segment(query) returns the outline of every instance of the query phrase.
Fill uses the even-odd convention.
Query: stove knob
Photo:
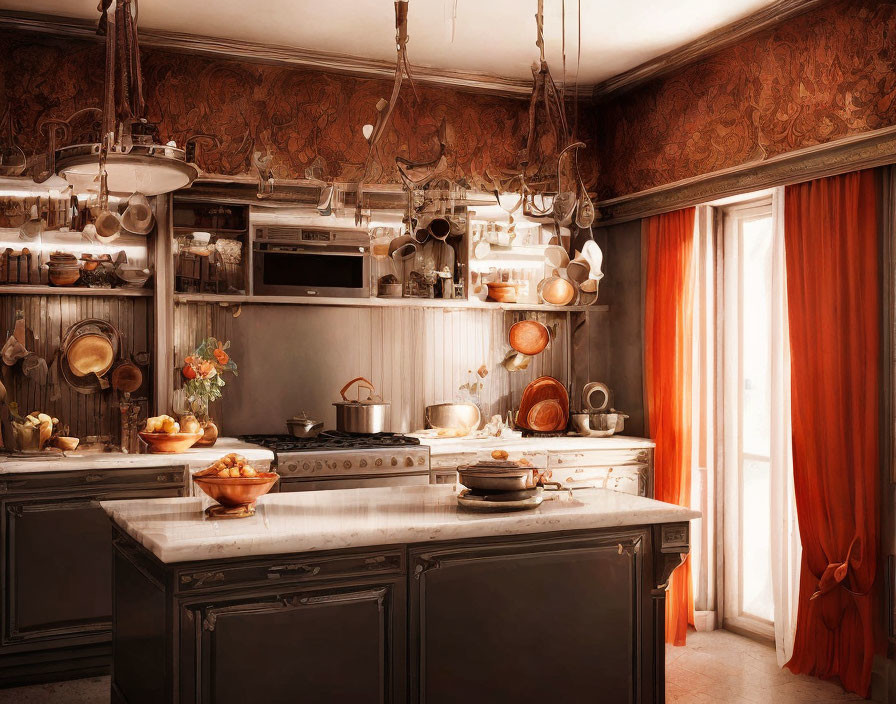
[[[322,465],[321,461],[316,461],[314,465],[314,469],[318,471],[322,469],[323,468]]]
[[[393,457],[391,459],[391,465],[394,466],[392,467],[397,466],[398,462],[397,458]]]
[[[379,467],[382,466],[383,462],[382,458],[377,458],[375,461],[375,466]]]
[[[343,466],[345,469],[349,469],[352,467],[352,463],[349,461],[347,460],[343,462]]]
[[[411,457],[406,457],[405,462],[405,466],[409,467],[413,467],[414,463],[413,458]]]
[[[365,468],[369,465],[368,464],[366,459],[361,459],[359,463],[359,465],[361,468]]]
[[[333,462],[329,462],[327,463],[327,467],[332,470],[333,470],[337,469],[338,465],[338,463],[334,461]]]
[[[303,469],[307,471],[310,470],[311,466],[309,462],[308,463],[307,461],[303,463]]]
[[[288,472],[295,472],[297,469],[297,464],[295,463],[290,463],[286,464],[285,469]]]
[[[418,458],[417,463],[418,465],[423,466],[425,462],[424,458],[423,457],[419,457],[421,458]]]

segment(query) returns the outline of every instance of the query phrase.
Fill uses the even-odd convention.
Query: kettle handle
[[[371,397],[375,392],[375,388],[370,381],[363,377],[356,377],[347,383],[340,391],[340,395],[343,401],[349,402],[349,400],[346,396],[346,392],[350,389],[350,387],[356,383],[358,383],[358,401],[360,401],[360,388],[368,388],[371,392]]]

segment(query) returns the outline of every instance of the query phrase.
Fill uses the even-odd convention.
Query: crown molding
[[[213,37],[202,37],[195,34],[140,28],[140,46],[260,63],[277,64],[374,78],[393,79],[395,68],[394,62],[335,53]],[[485,73],[433,68],[412,64],[414,80],[424,84],[523,99],[532,95],[532,79],[512,79]],[[41,14],[0,10],[0,29],[16,30],[100,42],[101,38],[96,35],[96,21]],[[578,87],[580,98],[590,99],[591,85]]]
[[[762,161],[754,161],[596,203],[602,218],[594,224],[601,227],[620,223],[678,209],[702,204],[722,198],[859,170],[887,165],[896,163],[896,125],[874,130],[778,155]]]
[[[394,62],[344,54],[214,37],[205,37],[187,33],[140,28],[140,41],[142,46],[251,62],[294,66],[323,71],[375,78],[391,79],[394,75]],[[691,42],[595,85],[584,84],[567,87],[569,97],[576,89],[580,99],[597,102],[611,99],[648,81],[672,72],[735,43],[739,40],[834,0],[780,0],[742,19],[722,27]],[[413,65],[414,78],[421,83],[460,90],[524,99],[531,95],[533,80],[508,78],[491,74]],[[6,10],[0,10],[0,28],[75,38],[99,42],[94,21],[52,15]]]
[[[593,88],[591,96],[595,102],[605,102],[656,78],[676,71],[702,58],[717,52],[749,36],[770,28],[784,21],[832,1],[828,0],[779,0],[748,16],[724,26],[695,40],[597,84]]]

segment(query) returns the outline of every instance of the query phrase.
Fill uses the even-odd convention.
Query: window
[[[724,627],[770,638],[774,636],[774,608],[772,566],[772,423],[773,389],[773,352],[782,332],[775,329],[773,298],[778,289],[775,285],[775,233],[771,198],[720,208],[723,282],[720,288],[723,296],[719,329],[723,336],[721,362],[722,421],[721,425],[723,504],[723,623]]]

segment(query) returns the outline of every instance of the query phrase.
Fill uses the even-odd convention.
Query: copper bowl
[[[150,447],[150,453],[177,453],[185,451],[191,447],[203,436],[203,432],[189,433],[182,432],[178,433],[150,433],[143,431],[139,431],[138,434]]]
[[[515,303],[517,299],[517,285],[506,282],[488,282],[486,285],[488,289],[487,300],[492,301],[511,303]]]
[[[75,284],[80,278],[80,270],[77,266],[73,267],[57,267],[51,266],[49,270],[48,278],[51,284],[55,286],[70,286]]]
[[[279,474],[272,472],[259,472],[255,477],[234,477],[200,476],[195,475],[191,478],[208,496],[226,508],[242,508],[251,509],[258,498],[269,492],[279,478]]]

